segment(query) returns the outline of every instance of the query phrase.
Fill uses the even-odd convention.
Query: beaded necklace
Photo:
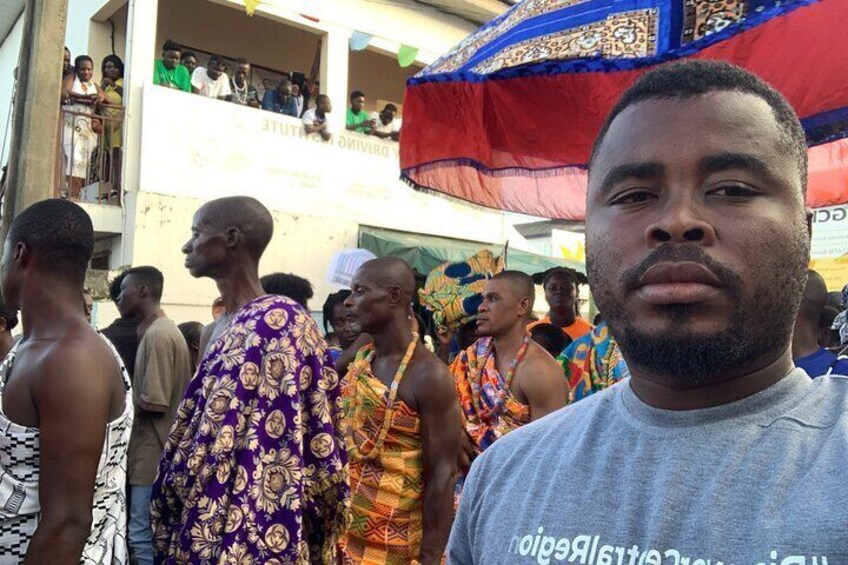
[[[476,412],[482,422],[488,423],[501,414],[508,394],[509,394],[518,364],[522,361],[531,340],[531,335],[527,333],[517,353],[508,370],[503,387],[497,394],[495,401],[490,409],[482,405],[482,372],[494,350],[494,339],[491,340],[483,355],[475,359],[473,370],[469,383],[472,391],[471,400]]]
[[[234,93],[237,103],[241,105],[245,105],[247,100],[248,92],[248,85],[246,80],[243,87],[240,90],[235,79],[232,82]]]
[[[366,452],[360,448],[354,440],[349,448],[352,458],[365,459],[371,459],[381,451],[391,425],[396,407],[395,407],[399,386],[417,345],[419,338],[418,334],[413,332],[411,341],[391,383],[382,425],[377,438],[373,443],[373,447]],[[366,366],[370,366],[376,352],[373,347],[362,360],[356,364],[351,382],[353,389],[354,405],[351,420],[355,425],[359,425],[361,412],[363,407],[363,397],[356,393],[356,383],[364,378]]]

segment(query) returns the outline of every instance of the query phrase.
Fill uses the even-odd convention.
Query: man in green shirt
[[[154,80],[154,84],[181,90],[187,92],[191,92],[191,78],[186,67],[180,64],[180,57],[182,49],[180,45],[168,39],[164,44],[162,50],[162,58],[155,61]]]
[[[365,96],[363,92],[357,90],[352,92],[350,96],[350,106],[347,110],[346,117],[346,130],[368,134],[375,125],[375,121],[370,119],[368,113],[364,110]]]

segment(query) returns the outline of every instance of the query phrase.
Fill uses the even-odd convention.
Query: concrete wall
[[[23,15],[20,16],[0,47],[0,165],[6,165],[11,139],[11,114],[13,90],[15,85],[14,72],[19,60],[23,29]]]
[[[359,226],[364,225],[473,240],[502,242],[513,233],[503,214],[416,192],[398,180],[397,143],[337,130],[330,144],[304,134],[299,120],[150,85],[144,88],[140,180],[130,231],[133,265],[154,264],[167,276],[164,303],[174,320],[183,321],[207,316],[217,291],[209,280],[194,281],[184,269],[181,247],[189,237],[193,213],[206,201],[223,196],[252,195],[264,203],[274,213],[276,232],[261,266],[261,274],[279,271],[293,272],[309,279],[317,290],[311,309],[318,312],[327,294],[334,289],[325,282],[326,272],[335,251],[356,246]]]
[[[145,211],[137,216],[136,234],[145,244],[136,246],[133,265],[156,265],[165,274],[165,289],[163,304],[170,317],[178,322],[197,320],[203,323],[211,322],[211,303],[219,294],[211,279],[193,279],[184,267],[184,257],[180,248],[189,237],[192,217],[205,200],[185,198],[142,192],[139,196],[139,207]],[[260,274],[283,271],[296,273],[310,280],[314,284],[316,296],[310,304],[312,312],[319,312],[327,295],[336,290],[325,282],[325,272],[336,249],[357,246],[358,223],[351,221],[338,221],[328,222],[323,218],[274,210],[275,233],[260,265]]]

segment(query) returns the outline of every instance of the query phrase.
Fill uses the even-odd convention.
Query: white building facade
[[[371,111],[390,101],[401,107],[405,80],[476,28],[473,19],[483,20],[508,6],[481,0],[452,3],[455,15],[419,4],[362,0],[267,0],[249,17],[242,2],[226,0],[70,0],[66,43],[74,56],[87,52],[95,61],[95,77],[99,82],[101,58],[114,52],[125,60],[122,197],[120,205],[83,203],[94,221],[97,238],[96,261],[101,269],[135,265],[155,265],[165,273],[164,308],[175,321],[211,321],[211,302],[219,295],[211,280],[194,280],[184,268],[181,247],[189,237],[193,213],[206,201],[227,195],[254,195],[273,211],[276,234],[261,264],[261,274],[280,271],[296,273],[312,281],[317,292],[311,309],[318,312],[325,296],[335,290],[325,281],[327,268],[335,251],[356,247],[363,226],[491,243],[510,241],[510,247],[530,249],[506,215],[415,191],[399,181],[398,143],[343,130],[349,92],[363,89]],[[220,53],[230,60],[243,57],[251,61],[258,75],[294,70],[308,73],[319,52],[321,92],[330,95],[334,109],[329,118],[334,137],[328,142],[306,135],[298,119],[153,85],[154,64],[167,38],[198,52],[201,66],[206,64],[206,53]],[[20,46],[22,15],[9,5],[0,14],[0,38],[0,127],[8,131],[12,76]],[[402,44],[419,48],[415,65],[401,69],[396,58]],[[116,314],[111,303],[99,302],[94,320],[100,326],[110,323]],[[351,51],[349,40],[354,33],[373,35],[366,50]]]

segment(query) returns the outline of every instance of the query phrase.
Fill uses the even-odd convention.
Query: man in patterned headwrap
[[[338,379],[317,326],[303,307],[286,297],[265,295],[258,279],[258,262],[272,235],[274,221],[266,208],[254,198],[234,197],[215,200],[201,207],[194,217],[191,239],[185,244],[186,266],[193,276],[215,279],[226,309],[212,329],[209,345],[179,409],[165,449],[153,493],[152,518],[157,563],[190,563],[198,565],[225,563],[286,564],[333,563],[349,496],[346,453],[339,429]]]

